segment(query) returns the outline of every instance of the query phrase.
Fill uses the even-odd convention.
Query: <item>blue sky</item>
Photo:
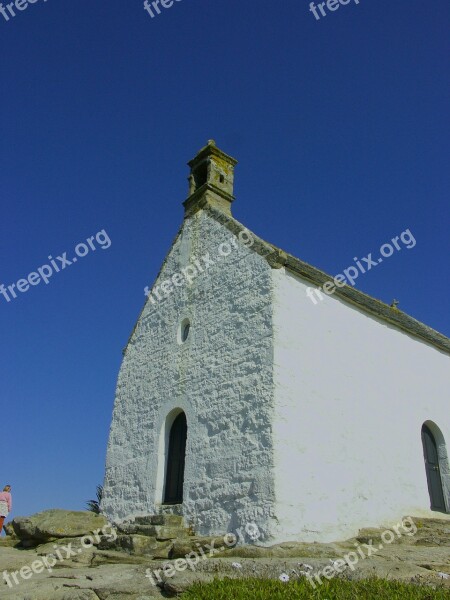
[[[356,281],[356,287],[384,301],[400,300],[400,309],[449,336],[450,328],[448,304],[449,88],[448,0],[359,0],[315,20],[305,0],[181,0],[152,20],[139,0],[37,1],[8,21],[0,16],[1,164],[0,283],[10,285],[57,256],[105,229],[112,246],[97,250],[9,302],[0,295],[0,368],[2,413],[0,485],[13,484],[15,516],[53,507],[82,509],[103,478],[106,447],[121,353],[144,302],[143,287],[152,282],[183,218],[182,202],[187,196],[187,162],[210,137],[226,152],[237,158],[234,216],[263,238],[333,275],[409,228],[417,241]]]

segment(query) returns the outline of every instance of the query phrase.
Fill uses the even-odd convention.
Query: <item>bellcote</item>
[[[202,148],[192,160],[187,163],[190,168],[189,183],[189,195],[183,204],[186,212],[187,217],[208,204],[231,215],[231,203],[233,202],[234,168],[237,163],[236,160],[219,149],[213,140],[209,140],[206,146]]]

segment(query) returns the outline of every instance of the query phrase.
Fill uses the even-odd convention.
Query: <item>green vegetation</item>
[[[217,580],[209,584],[196,584],[183,594],[183,600],[249,600],[383,600],[450,600],[450,589],[445,590],[439,585],[437,590],[429,587],[384,580],[374,578],[360,581],[350,581],[339,579],[325,580],[323,584],[314,589],[309,582],[304,579],[291,581],[284,583],[280,581],[257,579],[231,579]]]
[[[103,486],[101,485],[97,485],[96,492],[96,500],[91,500],[87,501],[86,506],[87,504],[87,510],[93,512],[97,514],[101,514],[101,509],[100,507],[103,494]]]

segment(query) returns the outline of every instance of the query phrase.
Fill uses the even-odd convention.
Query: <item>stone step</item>
[[[190,535],[187,529],[180,527],[158,526],[154,526],[154,535],[158,541],[170,540],[187,538]]]
[[[137,516],[134,521],[135,524],[142,525],[167,526],[170,527],[183,527],[183,517],[179,515],[171,514],[161,514],[157,515],[151,515]]]
[[[124,524],[117,528],[122,535],[137,535],[150,537],[159,540],[167,540],[179,538],[183,539],[189,536],[189,532],[187,529],[179,527],[158,526],[148,525]]]
[[[165,559],[170,557],[173,549],[173,543],[171,540],[159,541],[151,537],[139,535],[127,535],[119,534],[115,540],[111,540],[107,535],[103,537],[97,547],[99,551],[125,552],[132,555],[139,555],[154,559]]]
[[[135,535],[151,537],[159,541],[172,540],[178,538],[184,539],[190,534],[189,530],[183,526],[183,518],[179,515],[167,514],[169,515],[162,514],[158,515],[142,515],[135,518],[134,522],[123,523],[118,526],[118,530],[121,534],[128,535]]]
[[[155,526],[151,525],[141,525],[134,523],[126,523],[118,526],[117,528],[120,533],[125,534],[132,535],[134,534],[152,537],[156,536],[155,535]]]
[[[181,516],[183,516],[183,504],[173,504],[169,505],[160,505],[158,510],[158,514],[164,514],[168,515],[171,514]]]
[[[144,554],[152,551],[157,548],[157,543],[156,539],[147,536],[119,534],[115,540],[112,540],[108,537],[102,537],[98,547],[99,550],[124,550],[130,552],[137,552]]]

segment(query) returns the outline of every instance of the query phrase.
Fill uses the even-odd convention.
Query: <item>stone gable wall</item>
[[[231,531],[253,520],[266,534],[273,511],[273,486],[271,420],[273,405],[272,367],[273,361],[271,268],[263,258],[237,240],[237,248],[229,241],[236,236],[201,210],[187,221],[168,256],[155,284],[159,284],[198,259],[204,265],[203,256],[208,252],[213,263],[189,285],[179,286],[161,303],[147,302],[126,350],[119,376],[108,450],[103,507],[109,517],[119,519],[155,511],[162,492],[158,487],[161,471],[162,452],[161,437],[167,415],[174,409],[183,409],[187,415],[188,429],[184,491],[184,515],[199,533],[210,534]],[[181,346],[177,340],[179,325],[183,318],[189,318],[191,325],[188,340]],[[220,257],[220,243],[230,243],[232,250],[229,255]]]

